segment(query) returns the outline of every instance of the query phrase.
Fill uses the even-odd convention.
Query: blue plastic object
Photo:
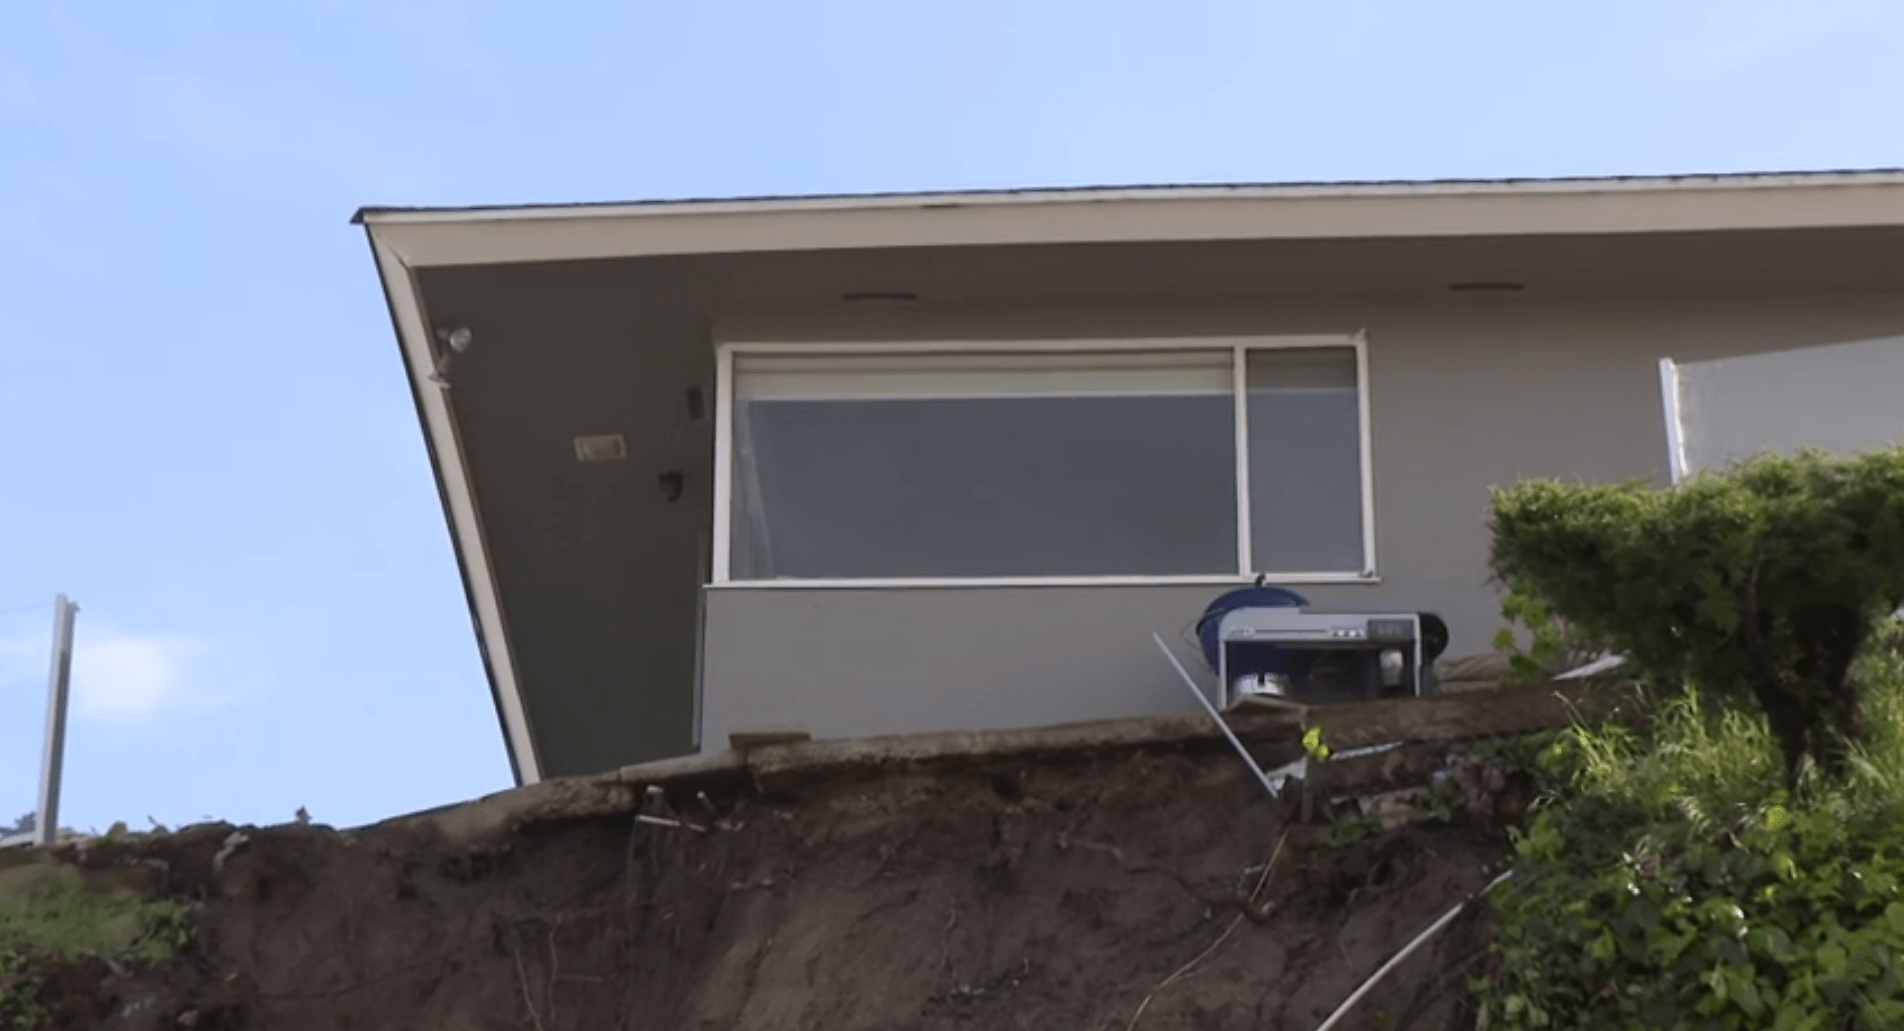
[[[1236,609],[1255,607],[1301,607],[1309,604],[1303,596],[1283,588],[1259,585],[1227,592],[1211,602],[1196,624],[1196,631],[1203,654],[1211,670],[1219,669],[1219,625],[1223,616]],[[1272,657],[1288,654],[1272,645],[1251,645],[1249,650],[1265,652],[1260,656],[1253,656],[1250,672],[1269,672],[1296,673],[1301,671],[1294,668],[1276,668]]]

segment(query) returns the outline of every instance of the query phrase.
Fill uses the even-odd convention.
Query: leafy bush
[[[1869,1029],[1904,1027],[1904,920],[1904,832],[1853,841],[1826,810],[1792,812],[1773,804],[1726,828],[1726,835],[1691,839],[1670,850],[1631,849],[1587,866],[1572,855],[1595,816],[1591,806],[1564,816],[1543,813],[1518,843],[1520,857],[1536,874],[1526,888],[1506,888],[1496,904],[1503,921],[1495,944],[1503,972],[1483,989],[1492,1027],[1504,1028]]]
[[[29,956],[23,950],[0,945],[0,1031],[30,1031],[43,1025],[49,1016],[39,1002]]]
[[[1609,651],[1605,645],[1588,637],[1568,621],[1556,615],[1538,600],[1522,592],[1510,589],[1501,602],[1501,614],[1509,623],[1496,631],[1491,644],[1509,662],[1509,682],[1532,683],[1546,680],[1561,673],[1585,665]],[[1524,632],[1527,645],[1523,646],[1517,626]]]
[[[1511,590],[1564,617],[1586,635],[1626,653],[1636,669],[1663,684],[1687,684],[1728,697],[1751,696],[1770,720],[1790,784],[1813,762],[1834,775],[1843,773],[1865,723],[1849,670],[1881,616],[1904,602],[1904,448],[1844,460],[1811,451],[1795,456],[1762,455],[1723,474],[1705,474],[1668,491],[1640,484],[1576,486],[1538,480],[1494,492],[1494,572]]]
[[[1571,729],[1540,754],[1541,765],[1563,777],[1566,787],[1515,834],[1517,881],[1495,891],[1497,972],[1473,983],[1490,1029],[1874,1029],[1904,1027],[1904,696],[1903,634],[1891,624],[1854,667],[1854,680],[1865,687],[1869,733],[1849,754],[1842,780],[1807,779],[1796,792],[1787,789],[1775,739],[1763,714],[1704,705],[1695,693],[1660,701],[1645,735],[1623,726]]]
[[[38,1000],[38,983],[45,971],[55,964],[89,954],[108,957],[110,961],[161,962],[187,946],[192,932],[184,907],[174,899],[145,897],[120,871],[85,871],[56,861],[40,852],[20,850],[0,854],[0,1031],[41,1027],[49,1016]]]

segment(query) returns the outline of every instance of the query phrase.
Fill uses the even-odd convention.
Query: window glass
[[[1237,570],[1235,438],[1231,351],[892,355],[738,355],[735,362],[731,578],[934,578],[1234,574]]]
[[[1359,573],[1365,570],[1358,370],[1355,350],[1345,347],[1250,350],[1246,359],[1251,551],[1256,573]]]

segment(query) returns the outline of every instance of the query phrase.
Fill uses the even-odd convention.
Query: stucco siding
[[[791,315],[750,317],[716,323],[720,337],[751,340],[958,339],[1064,336],[1325,333],[1367,331],[1378,583],[1296,587],[1319,605],[1420,608],[1440,612],[1452,627],[1452,653],[1484,650],[1499,623],[1497,590],[1488,582],[1486,513],[1489,488],[1529,477],[1666,482],[1657,359],[1699,359],[1861,339],[1904,331],[1904,298],[1864,294],[1806,298],[1558,306],[1531,301],[1266,311],[1185,309],[1092,313],[1035,311],[903,316],[877,323]],[[822,736],[1004,727],[1180,711],[1193,704],[1149,638],[1155,630],[1174,640],[1219,588],[1172,586],[1076,588],[814,589],[722,587],[707,590],[701,707],[703,748],[723,748],[730,730],[797,723]]]
[[[711,468],[708,420],[689,411],[687,390],[711,391],[713,360],[704,320],[629,301],[619,294],[552,274],[540,280],[495,271],[437,286],[431,293],[441,311],[473,328],[475,344],[450,366],[451,395],[480,510],[540,766],[545,776],[579,775],[692,750],[696,587],[703,577]],[[628,454],[621,461],[577,462],[574,436],[609,433],[623,434]],[[672,471],[683,474],[683,496],[671,501],[657,478]]]

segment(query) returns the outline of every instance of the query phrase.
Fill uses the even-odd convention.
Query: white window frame
[[[1288,585],[1377,583],[1374,487],[1367,346],[1365,333],[1350,334],[985,341],[944,340],[792,343],[768,341],[723,341],[716,345],[716,388],[712,578],[709,587],[774,589],[1172,585],[1225,585],[1257,582]],[[1083,576],[737,579],[731,577],[735,362],[741,355],[940,354],[1014,354],[1125,351],[1214,351],[1231,351],[1236,443],[1237,573],[1210,575],[1117,575]],[[1247,375],[1249,354],[1258,350],[1351,348],[1356,362],[1364,568],[1361,572],[1259,573],[1251,571],[1252,552]]]

